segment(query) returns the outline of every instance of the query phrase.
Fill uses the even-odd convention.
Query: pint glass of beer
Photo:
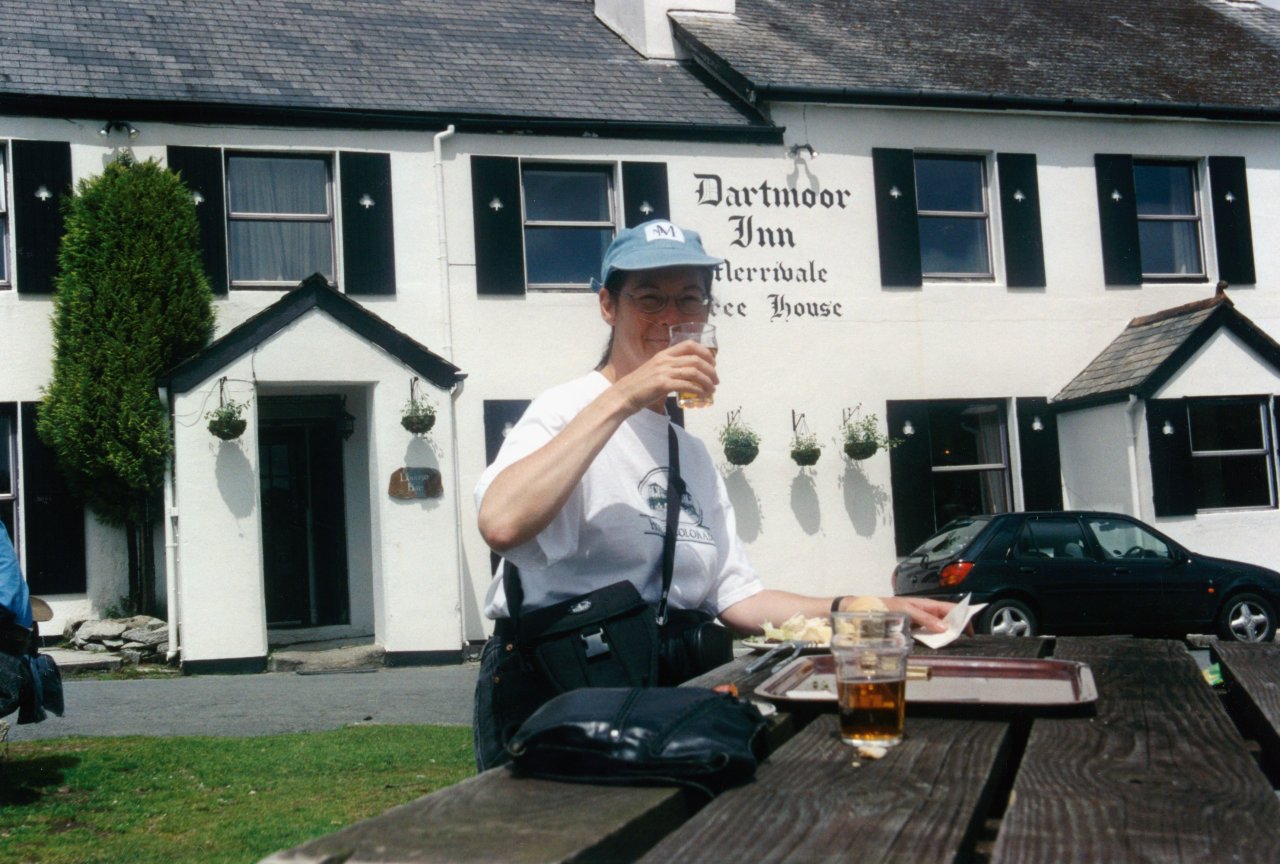
[[[670,326],[670,343],[675,344],[682,341],[694,341],[709,348],[714,355],[718,350],[715,326],[710,324],[690,322]],[[712,394],[704,395],[692,392],[677,392],[678,403],[683,408],[694,408],[709,407],[714,403]]]
[[[840,733],[842,740],[851,745],[895,746],[903,739],[907,662],[911,642],[906,614],[880,611],[832,612],[833,633],[831,643],[837,681]]]

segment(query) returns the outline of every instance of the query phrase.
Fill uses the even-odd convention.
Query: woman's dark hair
[[[637,271],[620,270],[616,269],[610,272],[609,276],[600,290],[609,292],[615,304],[619,302],[622,288],[629,274]],[[614,331],[611,327],[607,342],[601,358],[594,370],[599,372],[609,362],[614,342]],[[714,277],[714,267],[699,268],[705,271],[705,289],[708,299],[713,299],[711,288]]]

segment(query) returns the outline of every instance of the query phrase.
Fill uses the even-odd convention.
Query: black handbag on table
[[[592,592],[523,614],[522,609],[523,593],[515,566],[504,563],[504,585],[516,644],[529,655],[554,691],[560,693],[582,687],[601,687],[675,685],[732,660],[732,634],[704,612],[667,609],[673,575],[675,544],[680,507],[686,488],[679,469],[678,445],[674,427],[667,427],[670,463],[662,569],[662,591],[656,615],[629,581],[619,581]]]
[[[578,782],[632,785],[685,785],[711,796],[724,789],[748,781],[767,752],[766,722],[753,704],[703,688],[651,688],[589,688],[558,695],[541,707],[523,724],[507,746],[519,771],[532,776]]]

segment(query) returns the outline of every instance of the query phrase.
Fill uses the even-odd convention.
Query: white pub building
[[[51,313],[64,197],[125,149],[178,170],[192,191],[218,317],[214,342],[156,382],[171,412],[175,453],[157,533],[158,591],[171,623],[171,652],[189,670],[259,670],[274,643],[370,635],[392,663],[456,662],[489,628],[479,612],[493,562],[478,533],[471,491],[507,428],[536,393],[593,368],[608,335],[588,283],[617,229],[661,215],[702,232],[708,251],[725,258],[714,285],[721,383],[714,408],[686,412],[685,425],[711,445],[731,410],[761,434],[761,455],[748,466],[723,465],[741,536],[767,585],[810,592],[887,593],[896,560],[953,516],[1024,509],[1104,509],[1138,515],[1195,550],[1274,566],[1280,554],[1275,404],[1280,378],[1280,13],[1249,0],[891,2],[887,0],[436,0],[188,3],[183,0],[30,0],[7,9],[0,74],[0,517],[14,534],[32,591],[50,600],[60,623],[116,604],[126,591],[125,540],[68,495],[33,423],[52,366]],[[841,426],[856,410],[903,444],[856,462],[841,452]],[[211,436],[204,416],[225,395],[247,403],[248,430],[230,442]],[[427,435],[411,435],[399,423],[411,391],[435,402],[438,420]],[[816,434],[823,456],[805,469],[788,455],[796,431]]]

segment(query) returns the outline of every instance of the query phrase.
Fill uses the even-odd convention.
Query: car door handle
[[[1124,567],[1113,567],[1111,572],[1117,574],[1127,574],[1131,572],[1130,568]]]
[[[1018,571],[1022,573],[1032,573],[1036,572],[1036,568],[1026,565],[1022,565],[1018,567]]]

